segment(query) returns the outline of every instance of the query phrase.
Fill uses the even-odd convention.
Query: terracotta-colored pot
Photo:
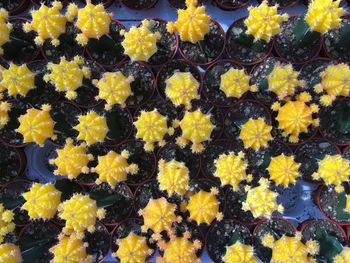
[[[175,9],[176,10],[182,9],[187,7],[185,5],[185,0],[183,0],[183,7],[180,8],[172,4],[173,3],[169,0],[168,1],[168,2],[171,8]],[[206,0],[200,0],[198,1],[199,5],[206,5],[204,4],[208,1]]]
[[[14,152],[15,150],[17,157],[18,155],[19,161],[19,165],[17,162],[17,176],[13,178],[14,179],[7,183],[2,185],[0,183],[0,188],[12,182],[18,180],[16,179],[21,177],[23,173],[25,168],[26,168],[26,163],[27,161],[26,156],[23,149],[19,148],[17,148],[11,147]],[[1,141],[0,143],[0,148],[1,146]]]
[[[223,3],[219,0],[214,0],[215,4],[221,9],[227,11],[231,11],[239,9],[244,7],[249,4],[250,0],[245,0],[244,2],[234,6],[231,6]]]
[[[273,219],[277,219],[285,222],[289,224],[295,233],[297,231],[296,227],[288,220],[281,217],[272,216],[271,218]],[[253,231],[253,234],[254,236],[257,230],[260,225],[268,220],[269,219],[262,219],[262,221],[256,225]]]

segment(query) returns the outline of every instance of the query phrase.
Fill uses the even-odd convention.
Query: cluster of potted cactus
[[[280,8],[292,5],[299,1],[259,1],[258,5],[249,7],[247,17],[234,21],[225,34],[218,22],[207,14],[204,0],[168,0],[177,10],[177,21],[166,21],[156,18],[146,18],[128,29],[107,10],[114,1],[44,1],[35,5],[28,20],[12,16],[29,4],[27,0],[0,2],[0,262],[102,262],[108,255],[122,263],[147,262],[158,250],[157,263],[199,262],[204,249],[215,263],[260,262],[350,262],[350,111],[349,22],[340,0],[311,0],[305,13],[291,18]],[[296,190],[299,184],[313,186],[312,200],[320,215],[316,219],[309,215],[305,221],[290,215],[302,198]],[[126,7],[139,10],[153,7],[158,1],[139,1],[121,0]],[[223,10],[232,10],[248,4],[249,0],[214,1]],[[35,181],[25,178],[33,176],[33,166]]]

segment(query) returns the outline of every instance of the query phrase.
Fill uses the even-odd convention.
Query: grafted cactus
[[[263,118],[254,119],[250,118],[246,123],[242,125],[239,137],[243,142],[244,146],[244,148],[251,148],[255,151],[268,147],[268,143],[272,140],[271,129],[272,131],[272,126],[268,125],[264,120]]]
[[[234,244],[227,247],[226,250],[224,257],[222,259],[224,263],[257,263],[259,262],[255,256],[254,253],[254,249],[252,246],[244,244],[237,240]]]
[[[15,230],[15,225],[13,221],[14,215],[12,211],[10,210],[6,210],[4,206],[0,202],[0,244],[4,241],[4,237],[11,232]],[[0,254],[0,260],[1,258],[1,252]],[[1,259],[0,261],[1,263]]]
[[[282,185],[287,188],[290,184],[295,184],[297,179],[300,175],[299,171],[300,163],[296,163],[294,159],[294,156],[287,156],[283,154],[280,155],[275,157],[272,157],[269,165],[267,169],[269,173],[270,179],[277,185]]]
[[[11,106],[11,104],[5,101],[0,101],[0,129],[2,129],[8,122],[10,120],[9,116],[8,112],[9,113]],[[2,98],[1,94],[0,96],[0,100]]]
[[[344,247],[341,253],[335,256],[333,260],[334,263],[347,263],[350,257],[350,247]]]
[[[1,8],[0,11],[0,55],[4,54],[3,53],[3,51],[2,46],[10,40],[10,33],[12,29],[12,24],[8,22],[7,22],[9,15],[7,11],[5,9]]]
[[[3,243],[5,244],[0,244],[0,262],[3,263],[21,263],[22,261],[21,251],[20,251],[19,247],[14,244],[10,243]]]

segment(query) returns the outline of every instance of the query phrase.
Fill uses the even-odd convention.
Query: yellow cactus
[[[7,20],[9,16],[8,12],[3,8],[1,8],[0,11],[0,55],[4,54],[3,53],[3,51],[2,46],[10,40],[10,33],[12,29],[12,24],[8,22],[7,21]]]
[[[90,145],[99,142],[103,142],[108,132],[108,128],[106,118],[97,114],[97,113],[93,111],[89,111],[86,115],[82,115],[78,116],[79,124],[73,128],[79,132],[77,139],[86,141],[87,145]]]
[[[34,142],[40,145],[38,146],[43,146],[45,141],[50,138],[55,140],[54,129],[55,123],[52,119],[50,115],[51,105],[43,104],[40,110],[33,108],[27,110],[26,114],[20,116],[19,119],[20,124],[16,132],[22,133],[24,143]]]
[[[198,225],[203,224],[211,224],[215,219],[219,221],[223,218],[223,215],[220,211],[219,213],[220,203],[217,197],[219,193],[217,188],[213,187],[210,192],[208,192],[201,190],[197,193],[190,196],[188,203],[186,207],[190,214],[189,219],[196,222]]]
[[[152,240],[150,241],[159,240],[161,237],[161,232],[166,231],[170,236],[173,232],[172,225],[175,221],[181,222],[181,217],[177,217],[175,213],[176,209],[176,205],[168,202],[164,197],[156,199],[150,199],[146,207],[138,211],[139,215],[143,217],[144,223],[142,227],[142,232],[147,232],[149,229],[153,231]]]
[[[118,246],[118,250],[114,253],[112,255],[120,260],[120,263],[139,263],[146,262],[146,260],[153,252],[153,250],[149,248],[146,237],[142,236],[140,236],[132,232],[131,232],[124,238],[118,239],[116,243]]]
[[[246,201],[242,203],[242,209],[245,211],[251,211],[254,218],[270,218],[275,210],[282,213],[284,209],[282,205],[278,204],[277,201],[278,193],[274,192],[269,189],[269,181],[262,177],[259,181],[259,186],[252,188],[250,186],[246,186],[245,189],[247,193]]]
[[[341,0],[332,1],[334,0],[314,0],[308,5],[308,10],[305,16],[305,20],[308,25],[312,31],[315,31],[323,34],[329,31],[329,30],[339,28],[341,23],[341,16],[343,16],[345,12],[344,8],[339,7]]]
[[[336,98],[338,96],[344,96],[344,97],[348,96],[350,92],[350,88],[349,84],[350,80],[350,67],[343,63],[336,65],[330,65],[320,74],[321,78],[321,83],[314,86],[315,91],[318,93],[326,92],[326,95],[321,96],[320,101],[323,106],[330,106]]]
[[[191,234],[189,232],[185,232],[182,237],[171,236],[171,239],[167,243],[161,240],[158,244],[160,250],[164,251],[163,256],[157,257],[156,262],[159,263],[185,263],[183,262],[192,263],[198,263],[202,261],[197,257],[196,253],[201,247],[201,242],[198,240],[190,241]]]
[[[174,160],[167,162],[161,158],[158,163],[158,168],[159,172],[158,173],[157,178],[159,185],[160,190],[167,192],[169,196],[176,194],[180,195],[180,196],[184,195],[189,188],[189,171],[185,164],[185,163]]]
[[[349,161],[338,154],[339,155],[326,155],[318,164],[318,168],[317,172],[313,173],[312,177],[316,180],[322,179],[326,185],[334,185],[336,192],[340,193],[344,191],[344,187],[342,185],[343,182],[348,182],[350,174],[350,168]]]
[[[277,240],[276,241],[271,234],[267,234],[263,236],[262,240],[262,244],[266,247],[272,249],[272,262],[279,263],[292,263],[296,262],[311,263],[315,262],[312,256],[318,254],[319,250],[319,245],[317,241],[313,240],[308,241],[304,244],[301,240],[302,236],[300,232],[296,232],[295,236],[287,236],[283,235],[282,237]]]
[[[104,73],[101,79],[97,81],[98,80],[93,81],[96,86],[99,90],[99,94],[95,99],[102,99],[106,101],[105,109],[110,110],[114,104],[118,104],[125,108],[125,103],[129,96],[133,94],[130,85],[134,80],[133,76],[125,77],[122,72],[118,71],[119,72],[108,72]]]
[[[294,156],[286,156],[283,154],[280,155],[275,157],[272,157],[269,165],[267,169],[269,173],[270,179],[277,185],[284,185],[282,186],[287,187],[291,184],[295,184],[296,180],[300,175],[299,171],[300,163],[296,163],[294,159]]]
[[[152,55],[157,52],[157,42],[161,37],[160,33],[158,32],[153,33],[149,28],[150,24],[148,20],[143,20],[139,27],[133,26],[127,33],[125,30],[121,30],[120,33],[125,38],[121,43],[124,49],[124,54],[128,55],[132,61],[148,61]]]
[[[248,161],[245,158],[244,154],[241,150],[237,155],[233,152],[229,152],[228,154],[221,154],[218,159],[214,160],[215,167],[216,169],[214,175],[220,179],[222,186],[231,185],[234,191],[237,191],[239,188],[239,184],[243,181],[249,182],[253,179],[251,174],[247,174],[246,171],[248,165]]]
[[[277,102],[272,105],[272,109],[279,112],[276,118],[279,124],[279,129],[283,130],[282,134],[285,138],[289,136],[289,141],[292,143],[297,143],[299,140],[299,135],[302,133],[307,133],[310,125],[317,126],[320,124],[318,118],[313,118],[313,114],[318,112],[318,106],[315,104],[308,105],[307,102],[311,101],[311,97],[307,92],[302,92],[295,101],[288,101],[282,106]]]
[[[253,246],[242,244],[239,240],[232,245],[226,248],[226,251],[224,256],[222,259],[224,263],[257,263],[259,262],[256,258],[254,254],[254,250]]]
[[[245,93],[249,91],[253,92],[257,92],[258,90],[256,85],[250,85],[250,77],[246,72],[244,69],[240,69],[230,68],[227,72],[221,75],[220,80],[220,89],[224,92],[227,97],[241,98]]]
[[[27,22],[22,26],[25,32],[35,31],[37,33],[37,37],[35,39],[35,43],[38,45],[42,45],[46,39],[51,39],[52,46],[58,46],[60,43],[59,38],[61,34],[65,33],[67,18],[63,15],[60,12],[63,7],[61,1],[52,1],[52,7],[49,7],[43,4],[41,6],[38,10],[31,11],[32,20],[31,23]]]
[[[8,94],[11,96],[19,95],[26,96],[29,91],[35,88],[35,77],[34,73],[30,71],[28,67],[24,64],[19,66],[11,63],[8,69],[4,70],[2,73],[2,79],[0,85],[0,90],[2,91],[7,89]]]
[[[166,97],[170,99],[173,104],[177,107],[183,105],[184,105],[186,109],[191,109],[191,101],[195,99],[199,99],[200,97],[199,92],[199,88],[200,84],[193,76],[190,72],[175,72],[170,78],[166,80],[166,86],[165,91]]]
[[[52,72],[45,75],[44,80],[51,83],[55,88],[59,92],[65,92],[65,97],[69,99],[75,99],[77,95],[76,90],[83,85],[83,81],[84,77],[89,79],[91,74],[89,68],[82,66],[84,63],[84,59],[76,55],[72,61],[67,61],[65,57],[61,57],[60,64],[48,63],[47,69]]]
[[[190,142],[192,142],[192,146],[191,148],[193,153],[199,153],[203,151],[204,147],[203,142],[210,141],[211,133],[215,127],[212,123],[210,119],[211,115],[202,113],[200,109],[196,109],[198,110],[192,112],[186,111],[183,118],[180,122],[175,122],[175,128],[178,124],[182,131],[182,135],[176,139],[176,143],[182,148],[186,146]]]
[[[29,191],[22,194],[23,198],[26,200],[22,207],[28,214],[31,219],[42,219],[47,220],[52,219],[55,215],[57,211],[59,205],[61,201],[61,192],[56,189],[54,185],[50,183],[44,184],[37,183],[33,183]]]
[[[344,247],[341,253],[335,256],[333,260],[334,263],[349,263],[350,257],[350,247]]]
[[[95,228],[96,219],[103,219],[105,215],[105,210],[102,208],[98,208],[95,200],[91,199],[88,195],[79,194],[75,194],[68,200],[62,203],[58,207],[59,217],[66,221],[65,227],[63,229],[63,233],[69,235],[75,233],[78,239],[82,239],[84,236],[84,231],[86,230],[91,233],[94,232]]]
[[[5,101],[0,101],[0,129],[1,129],[7,124],[10,119],[8,114],[10,110],[11,104]],[[1,95],[0,97],[1,99]]]
[[[129,153],[126,149],[119,154],[113,151],[109,151],[106,155],[102,156],[98,156],[98,165],[94,168],[91,169],[91,171],[96,173],[100,176],[96,181],[97,184],[102,184],[100,183],[106,182],[114,189],[117,184],[126,180],[128,175],[128,174],[135,175],[138,171],[138,166],[135,164],[130,164],[126,161],[129,157]]]
[[[159,144],[159,146],[164,146],[165,144],[164,138],[166,134],[173,135],[174,131],[173,127],[168,127],[167,122],[168,118],[159,113],[156,108],[152,111],[141,111],[141,114],[135,122],[133,123],[136,129],[137,129],[136,138],[142,139],[145,143],[144,148],[147,151],[153,151],[155,142]]]
[[[14,215],[12,211],[10,210],[6,210],[3,205],[3,204],[0,203],[0,244],[4,241],[4,237],[15,229],[15,225],[13,222]],[[0,255],[0,263],[1,261],[1,253]]]
[[[301,87],[305,86],[305,82],[301,80],[298,80],[299,72],[295,71],[291,64],[284,65],[276,64],[272,72],[267,76],[268,84],[268,90],[276,94],[279,100],[282,100],[288,96],[293,96],[297,87]]]
[[[81,240],[77,238],[74,234],[69,236],[69,237],[61,234],[59,237],[59,242],[49,250],[53,255],[52,263],[82,263],[80,262],[89,263],[93,262],[91,255],[87,255],[86,250],[88,243],[85,243]]]
[[[6,243],[4,244],[0,244],[0,263],[20,263],[24,260],[22,260],[21,252],[19,248],[19,247],[14,244],[10,243]]]
[[[277,5],[269,6],[267,1],[265,0],[257,7],[248,7],[249,14],[244,22],[247,27],[246,34],[254,36],[254,41],[263,40],[270,43],[271,38],[278,34],[281,29],[280,25],[289,18],[287,14],[279,15],[277,11],[278,7]]]
[[[210,16],[207,16],[205,6],[198,7],[198,0],[186,0],[186,9],[181,10],[177,10],[178,18],[176,22],[167,22],[167,28],[168,32],[173,33],[176,31],[178,31],[181,40],[190,42],[194,44],[204,39],[205,35],[209,32],[210,21],[211,22]]]
[[[72,22],[77,15],[76,27],[82,32],[76,36],[76,40],[80,45],[85,46],[88,42],[88,38],[96,39],[100,39],[104,35],[109,33],[111,18],[112,15],[107,13],[102,3],[95,5],[91,3],[91,0],[86,0],[86,6],[79,9],[77,5],[72,2],[68,7],[66,14],[68,21]]]
[[[350,213],[350,195],[346,195],[346,205],[344,209],[346,212]]]
[[[253,119],[250,118],[246,123],[242,125],[239,137],[243,142],[244,146],[245,149],[251,148],[255,151],[257,151],[268,146],[269,141],[273,140],[272,139],[271,133],[272,127],[265,122],[263,118]]]

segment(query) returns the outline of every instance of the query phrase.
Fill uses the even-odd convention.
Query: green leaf
[[[22,250],[22,255],[23,263],[27,263],[40,262],[41,257],[43,256],[44,248],[48,243],[52,241],[52,239],[41,239],[43,240],[38,240],[30,242],[24,242],[20,244],[21,252]]]
[[[230,237],[229,241],[229,245],[234,245],[236,242],[241,240],[242,238],[239,232],[237,231],[235,231]]]
[[[95,190],[89,194],[92,199],[96,200],[98,208],[104,208],[109,207],[113,205],[117,202],[121,200],[121,199],[120,195],[116,193],[110,194],[106,191],[100,190]]]
[[[247,47],[252,47],[254,44],[254,37],[250,35],[248,35],[244,32],[246,32],[245,30],[241,33],[240,33],[239,37],[236,39],[238,43]]]
[[[268,81],[267,76],[269,76],[273,70],[275,66],[276,63],[274,62],[272,62],[268,64],[265,72],[263,73],[266,74],[266,78],[264,78],[264,79],[260,81],[259,86],[259,90],[262,91],[267,91],[268,89]]]
[[[320,250],[319,255],[326,258],[328,261],[326,262],[333,262],[333,260],[334,256],[340,253],[343,249],[343,248],[342,244],[338,241],[337,237],[334,236],[328,233],[325,230],[318,228],[316,230],[316,239],[319,243],[320,247]]]
[[[272,155],[270,151],[268,150],[267,150],[264,155],[263,158],[263,162],[260,167],[260,169],[266,169],[270,163],[272,158]]]
[[[297,22],[296,25],[293,30],[294,37],[296,42],[300,47],[304,47],[309,45],[317,39],[320,35],[320,33],[313,31],[311,31],[304,18],[304,16],[300,16],[300,17]]]
[[[340,30],[340,39],[338,43],[337,42],[337,47],[342,47],[349,48],[350,46],[350,25],[349,25],[342,27]]]
[[[343,191],[343,193],[337,193],[338,199],[338,205],[336,211],[336,218],[341,221],[346,221],[350,220],[350,213],[349,213],[344,210],[346,206],[347,200],[346,195]]]
[[[340,108],[337,109],[336,120],[336,128],[339,132],[344,133],[349,133],[350,131],[350,107],[345,105]]]

